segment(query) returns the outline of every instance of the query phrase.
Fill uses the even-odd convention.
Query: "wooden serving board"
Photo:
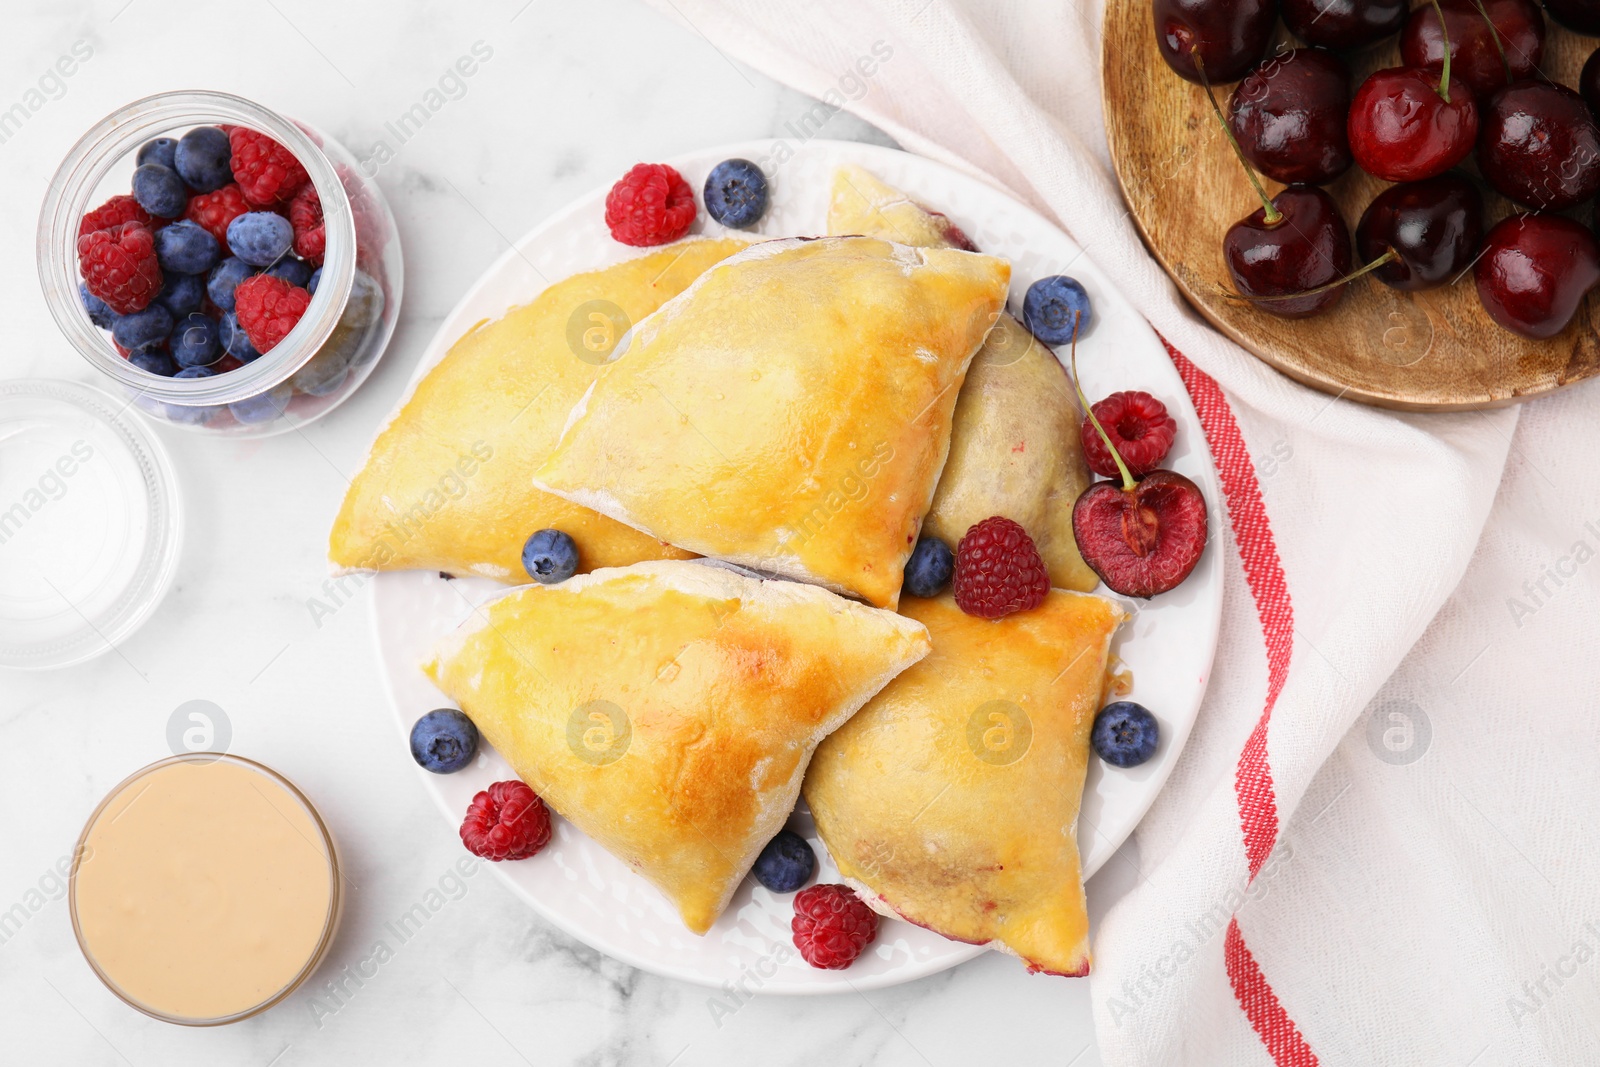
[[[1220,251],[1224,232],[1260,205],[1206,101],[1203,89],[1173,74],[1157,52],[1150,0],[1105,0],[1102,65],[1105,117],[1112,159],[1131,213],[1148,247],[1194,306],[1220,331],[1275,368],[1317,389],[1370,404],[1408,410],[1465,410],[1512,404],[1600,374],[1600,289],[1589,294],[1573,323],[1554,339],[1533,342],[1500,328],[1481,307],[1470,271],[1451,286],[1414,295],[1395,291],[1370,278],[1359,279],[1334,309],[1309,319],[1284,319],[1221,295],[1233,289]],[[1546,74],[1572,87],[1599,39],[1581,37],[1547,19],[1548,37],[1542,66]],[[1338,201],[1352,234],[1363,210],[1387,184],[1354,167],[1326,188]],[[1354,87],[1373,70],[1400,65],[1398,37],[1349,55]],[[1485,193],[1485,229],[1516,209],[1481,181],[1470,158],[1464,166]],[[1593,206],[1586,203],[1568,214],[1587,225],[1593,217]],[[1225,111],[1232,84],[1217,89]],[[1279,25],[1279,40],[1288,48],[1295,43]],[[1283,187],[1262,176],[1271,196]]]

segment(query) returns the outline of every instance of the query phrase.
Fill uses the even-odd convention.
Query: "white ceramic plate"
[[[552,844],[534,860],[494,865],[496,873],[548,920],[598,950],[650,972],[712,986],[738,980],[764,993],[804,994],[883,987],[926,976],[977,956],[984,948],[957,943],[902,921],[884,920],[877,939],[847,972],[812,970],[791,947],[791,895],[774,895],[748,878],[705,938],[686,932],[673,907],[650,885],[571,825],[558,819]],[[1037,277],[1066,272],[1084,283],[1097,318],[1078,346],[1086,394],[1095,399],[1118,389],[1144,389],[1163,400],[1181,427],[1168,464],[1200,484],[1212,509],[1212,530],[1222,521],[1212,460],[1189,397],[1156,335],[1070,238],[1032,210],[981,181],[921,157],[863,144],[811,141],[771,172],[772,203],[759,231],[772,236],[824,234],[831,173],[840,162],[858,162],[928,207],[948,214],[983,250],[1012,260],[1012,309]],[[1202,700],[1218,638],[1223,572],[1218,552],[1209,547],[1190,579],[1176,590],[1134,608],[1114,648],[1134,676],[1131,698],[1150,708],[1160,721],[1162,740],[1156,756],[1138,769],[1118,771],[1091,760],[1079,832],[1085,872],[1090,875],[1114,853],[1149,807],[1178,758]],[[602,219],[605,189],[597,189],[534,229],[484,274],[444,321],[416,369],[419,379],[468,328],[531,299],[550,282],[639,254],[611,240]],[[377,575],[372,616],[380,658],[397,717],[400,752],[416,717],[450,703],[417,668],[435,642],[469,614],[472,604],[504,588],[481,578],[447,581],[429,572]],[[417,771],[447,818],[438,833],[454,833],[475,791],[515,774],[487,745],[475,765],[448,777]],[[698,191],[714,164],[731,156],[770,161],[779,142],[751,142],[693,153],[670,161]],[[819,857],[818,881],[839,880],[802,804],[789,826],[810,839]],[[702,212],[696,229],[721,232]]]

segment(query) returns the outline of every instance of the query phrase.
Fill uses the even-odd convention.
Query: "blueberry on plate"
[[[307,287],[311,274],[311,267],[303,261],[292,257],[287,257],[280,260],[263,272],[287,281],[292,285],[302,288]]]
[[[182,367],[210,366],[219,360],[222,354],[218,322],[203,313],[194,312],[177,321],[171,333],[169,345],[173,359]]]
[[[780,831],[761,851],[752,869],[752,873],[759,883],[771,891],[779,893],[793,892],[803,886],[812,876],[815,866],[815,854],[807,841],[796,833],[786,829]]]
[[[703,189],[703,196],[707,211],[716,221],[730,228],[749,228],[759,221],[768,206],[768,188],[765,176],[756,164],[746,159],[734,158],[719,163],[709,174]]]
[[[125,349],[136,350],[156,345],[166,340],[172,329],[173,321],[171,314],[165,307],[157,303],[152,303],[142,310],[118,317],[111,327],[113,340]]]
[[[179,368],[167,351],[157,348],[132,351],[127,359],[128,363],[149,373],[165,377],[174,377]]]
[[[81,282],[79,288],[81,302],[89,316],[90,320],[94,325],[103,329],[111,329],[118,315],[101,299],[89,292],[87,284]]]
[[[151,162],[176,171],[175,159],[178,142],[175,138],[161,137],[147,142],[138,149],[135,162],[138,167]]]
[[[218,332],[220,346],[225,353],[234,357],[245,363],[249,363],[260,357],[260,352],[256,350],[243,328],[239,326],[236,310],[227,310],[223,315],[219,323]]]
[[[564,532],[554,529],[542,529],[530,537],[525,544],[522,553],[522,562],[528,574],[537,582],[548,585],[563,582],[575,574],[579,564],[578,550],[572,538]]]
[[[200,274],[165,273],[163,287],[155,299],[177,318],[201,310],[206,293],[204,279]]]
[[[132,176],[132,191],[135,199],[143,209],[153,216],[160,218],[175,218],[183,213],[188,201],[188,193],[182,178],[172,169],[159,163],[152,162],[138,166]]]
[[[953,553],[943,541],[936,537],[924,536],[919,539],[904,569],[904,586],[906,591],[915,597],[926,598],[937,596],[951,579],[954,563]]]
[[[1024,298],[1023,316],[1025,325],[1032,334],[1047,345],[1065,345],[1072,341],[1075,329],[1080,338],[1092,324],[1092,309],[1087,292],[1079,282],[1067,276],[1055,275],[1039,279],[1030,286]]]
[[[1097,715],[1093,724],[1091,738],[1095,751],[1105,762],[1121,768],[1129,768],[1142,764],[1154,754],[1159,738],[1159,728],[1155,717],[1140,704],[1130,701],[1117,701],[1106,706]]]
[[[221,258],[221,250],[215,238],[204,228],[191,220],[182,220],[166,226],[154,234],[154,245],[157,259],[163,271],[185,274],[203,274],[211,270]]]
[[[200,193],[214,192],[233,180],[231,168],[231,145],[227,134],[216,126],[200,126],[190,130],[178,141],[174,154],[174,168],[189,187]]]
[[[207,278],[206,291],[213,304],[223,311],[233,311],[235,307],[235,297],[234,292],[237,286],[254,274],[254,268],[235,256],[229,256],[212,269]]]
[[[439,774],[453,773],[469,765],[476,754],[479,738],[478,730],[469,718],[459,710],[446,708],[430,711],[415,722],[410,734],[410,751],[418,765],[431,772]]]
[[[227,231],[227,242],[232,253],[246,263],[256,267],[265,267],[274,263],[288,253],[293,243],[293,227],[287,219],[269,211],[253,211],[238,216],[230,222]]]

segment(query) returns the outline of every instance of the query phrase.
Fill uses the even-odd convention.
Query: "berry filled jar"
[[[395,222],[377,185],[345,147],[313,128],[238,97],[210,91],[183,91],[149,96],[112,113],[82,137],[61,164],[44,199],[37,237],[38,269],[47,304],[64,334],[97,370],[112,379],[144,414],[190,430],[264,437],[306,424],[335,407],[364,381],[387,346],[397,320],[404,277]]]

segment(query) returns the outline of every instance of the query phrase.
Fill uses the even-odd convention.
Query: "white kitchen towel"
[[[1201,415],[1225,485],[1228,584],[1221,646],[1200,720],[1165,790],[1136,833],[1141,870],[1096,930],[1092,990],[1102,1057],[1110,1064],[1451,1065],[1600,1063],[1600,612],[1600,418],[1600,385],[1583,385],[1516,410],[1432,416],[1397,415],[1330,398],[1280,376],[1207,327],[1186,306],[1137,238],[1110,172],[1099,93],[1101,0],[655,0],[726,55],[878,125],[910,150],[983,173],[1060,221],[1169,342]]]

